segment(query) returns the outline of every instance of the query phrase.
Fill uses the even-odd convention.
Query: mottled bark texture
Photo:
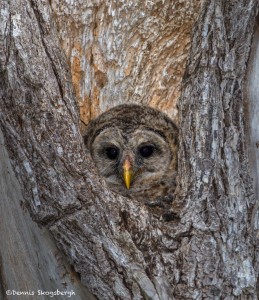
[[[81,119],[85,123],[113,106],[124,103],[131,103],[146,104],[165,111],[177,121],[177,115],[176,102],[180,94],[180,85],[184,71],[190,45],[190,35],[193,23],[196,19],[199,12],[200,1],[196,0],[183,1],[179,0],[131,1],[98,1],[94,0],[86,1],[75,1],[53,0],[51,4],[58,27],[61,42],[69,61],[72,73],[72,78],[81,112]]]
[[[258,271],[256,246],[258,227],[257,205],[253,194],[252,181],[249,175],[247,160],[247,148],[244,127],[244,108],[243,93],[245,72],[251,45],[251,40],[254,29],[255,17],[258,11],[258,1],[208,1],[203,10],[193,32],[192,43],[188,64],[183,81],[183,86],[181,98],[179,102],[180,122],[180,149],[178,198],[174,203],[174,210],[181,210],[181,220],[188,228],[188,234],[187,247],[183,245],[178,248],[184,259],[181,272],[183,288],[180,293],[184,292],[182,297],[187,297],[186,291],[191,292],[186,286],[193,287],[191,295],[200,295],[214,299],[232,299],[236,297],[242,299],[257,299],[255,288]]]
[[[0,122],[14,169],[24,191],[25,203],[35,221],[49,229],[75,269],[81,276],[81,280],[98,299],[256,299],[256,283],[258,272],[256,247],[257,213],[251,180],[248,174],[243,115],[243,83],[258,5],[256,0],[205,1],[193,30],[192,42],[180,100],[180,135],[179,183],[177,195],[173,208],[179,216],[174,221],[166,222],[155,219],[142,204],[112,194],[96,173],[91,159],[85,151],[79,129],[79,115],[66,58],[59,43],[59,34],[56,30],[48,1],[35,0],[1,1],[0,94]],[[109,86],[117,92],[116,104],[127,102],[130,96],[119,96],[123,86],[127,86],[127,81],[116,91],[118,81],[109,81],[111,70],[92,66],[93,70],[84,70],[86,76],[96,71],[90,81],[101,87]],[[146,104],[146,77],[133,75],[132,85],[138,84],[143,87],[134,101]],[[90,51],[91,62],[95,61],[101,47],[95,45]],[[134,60],[146,55],[147,45],[139,47]],[[130,24],[133,14],[122,13],[118,18],[125,20],[124,25]],[[150,58],[143,62],[156,70],[156,59]],[[107,50],[116,46],[115,40],[107,38]],[[108,107],[113,95],[108,93],[109,97],[103,98],[104,107]],[[109,24],[119,24],[113,13],[109,14]],[[122,41],[131,35],[126,29],[120,37]],[[119,9],[123,1],[109,4]],[[95,3],[101,10],[108,6]],[[144,12],[152,2],[146,1]],[[157,66],[159,73],[167,67]],[[154,42],[153,48],[157,46],[159,55],[159,43]],[[166,89],[167,101],[171,99]],[[94,29],[100,23],[95,20]],[[115,64],[118,73],[121,66]],[[91,16],[93,10],[85,11]],[[112,34],[118,35],[119,29]],[[168,41],[173,38],[169,34]]]
[[[58,290],[64,292],[66,291],[75,293],[76,299],[85,299],[90,300],[94,299],[80,282],[80,278],[66,260],[63,254],[58,250],[53,238],[47,229],[43,227],[39,228],[32,220],[21,203],[23,197],[17,180],[13,172],[3,141],[3,136],[0,131],[0,213],[1,211],[0,223],[0,299],[6,299],[10,300],[17,299],[46,299],[46,297],[38,295],[38,290],[45,292]],[[22,291],[30,293],[29,296],[6,295],[7,290],[17,292]]]

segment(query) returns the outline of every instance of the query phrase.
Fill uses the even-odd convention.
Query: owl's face
[[[91,148],[91,153],[94,161],[100,173],[106,180],[112,190],[118,191],[123,194],[130,194],[138,192],[148,187],[168,170],[172,159],[169,146],[162,136],[148,129],[138,129],[132,132],[124,132],[118,128],[111,127],[104,130],[96,137]]]
[[[85,138],[85,142],[95,163],[100,175],[105,178],[109,186],[112,190],[125,196],[144,197],[151,191],[153,195],[162,195],[164,191],[170,184],[169,182],[176,170],[177,160],[177,127],[162,113],[151,108],[134,105],[124,105],[113,108],[90,123]]]

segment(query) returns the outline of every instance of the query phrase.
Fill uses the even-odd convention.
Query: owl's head
[[[120,105],[104,113],[94,120],[89,123],[84,139],[86,145],[89,150],[98,170],[100,175],[104,177],[110,188],[114,191],[126,196],[138,196],[145,193],[152,188],[159,190],[163,190],[168,185],[168,181],[177,168],[178,130],[176,126],[166,115],[159,111],[149,107],[134,105]]]

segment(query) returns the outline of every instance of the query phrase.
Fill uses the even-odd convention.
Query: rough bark
[[[80,108],[82,121],[86,124],[92,118],[112,107],[124,103],[129,103],[147,104],[165,111],[177,121],[176,102],[180,94],[180,85],[184,71],[190,45],[190,35],[193,24],[197,17],[201,2],[196,0],[184,1],[177,0],[133,1],[98,1],[94,0],[82,2],[70,2],[62,0],[53,0],[51,4],[61,39],[62,46],[65,51],[69,61],[72,73],[72,79]]]
[[[142,204],[112,194],[96,173],[90,157],[85,153],[78,125],[79,116],[69,70],[59,40],[48,1],[18,0],[14,2],[2,2],[0,25],[2,32],[0,59],[1,80],[0,85],[0,122],[17,177],[23,187],[25,203],[35,221],[49,229],[70,262],[80,274],[82,282],[100,299],[200,299],[204,298],[219,299],[256,299],[257,259],[255,240],[257,213],[251,181],[248,173],[243,115],[243,83],[258,6],[257,1],[205,1],[193,31],[192,44],[183,83],[182,95],[179,102],[180,112],[180,155],[178,192],[173,207],[180,217],[168,223],[155,219]],[[105,70],[98,67],[91,80],[98,86],[99,71],[110,79]],[[145,79],[133,74],[133,78],[145,87]],[[144,96],[146,89],[142,88],[139,103],[147,103]],[[134,56],[144,55],[145,45]],[[116,90],[115,81],[111,81],[110,90]],[[129,100],[129,95],[119,100],[123,102]],[[93,60],[98,56],[98,52],[92,52]],[[127,19],[126,14],[117,17]],[[115,18],[111,22],[117,23]]]
[[[194,30],[189,61],[183,82],[183,90],[179,108],[180,114],[180,137],[181,141],[179,175],[178,198],[174,205],[175,209],[184,208],[181,212],[190,229],[190,236],[188,241],[189,249],[183,249],[182,253],[186,261],[186,266],[182,269],[184,281],[183,286],[193,286],[193,292],[199,294],[201,290],[196,283],[203,282],[202,295],[209,297],[220,297],[224,299],[239,297],[243,300],[256,297],[255,288],[258,270],[254,260],[256,253],[254,236],[257,225],[257,207],[253,193],[252,181],[249,175],[247,161],[247,149],[244,128],[244,114],[243,87],[245,73],[258,6],[258,1],[216,1],[207,3]],[[191,273],[196,275],[191,278]]]
[[[0,131],[0,192],[1,190],[0,203],[1,218],[0,227],[0,246],[0,299],[26,299],[30,298],[37,299],[46,299],[46,292],[54,292],[58,290],[61,292],[71,292],[72,298],[81,299],[94,299],[89,293],[86,288],[81,285],[79,277],[73,269],[67,262],[62,253],[58,250],[53,238],[47,229],[38,227],[33,221],[21,204],[23,200],[22,193],[18,182],[14,175],[3,141],[3,136]],[[29,294],[19,295],[15,295],[14,292],[23,292]]]

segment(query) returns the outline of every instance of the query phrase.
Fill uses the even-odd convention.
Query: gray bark
[[[246,102],[246,116],[249,121],[247,124],[247,129],[249,133],[247,137],[248,148],[249,154],[249,159],[251,174],[254,180],[254,187],[256,199],[259,199],[259,176],[258,172],[259,168],[259,150],[258,152],[259,144],[259,106],[258,96],[259,94],[259,24],[257,19],[257,22],[252,46],[251,55],[250,55],[246,82],[245,96]]]
[[[207,4],[198,21],[193,36],[190,57],[183,83],[183,90],[180,105],[180,137],[181,141],[179,174],[181,179],[178,188],[178,198],[174,205],[175,209],[181,209],[181,213],[189,226],[189,249],[183,249],[185,258],[187,262],[183,274],[186,279],[184,286],[192,285],[198,295],[201,289],[197,287],[196,282],[207,282],[203,293],[209,297],[220,297],[224,299],[239,297],[243,299],[257,298],[255,287],[257,278],[256,247],[255,233],[257,229],[257,207],[253,193],[252,182],[248,172],[247,155],[247,148],[244,129],[244,112],[243,89],[245,72],[250,48],[258,2],[248,1],[239,2],[231,1],[227,3],[216,1]],[[190,265],[195,276],[190,277]]]
[[[192,43],[179,101],[180,121],[179,179],[176,199],[173,204],[173,209],[179,216],[172,222],[163,222],[155,219],[144,205],[112,194],[96,173],[89,155],[85,152],[78,125],[79,115],[70,75],[65,56],[59,42],[59,35],[52,17],[49,2],[19,0],[14,3],[5,1],[1,3],[2,8],[0,22],[1,37],[0,66],[0,124],[5,137],[5,142],[17,177],[22,187],[25,200],[24,204],[28,209],[34,221],[48,229],[54,237],[58,246],[65,254],[68,260],[80,274],[82,283],[100,299],[257,299],[256,286],[258,271],[258,255],[256,251],[257,207],[248,170],[244,127],[243,96],[244,79],[258,6],[258,1],[205,1],[193,30]],[[139,103],[143,103],[145,88],[139,96]],[[137,55],[141,55],[144,50],[140,47]],[[139,78],[133,74],[131,82]]]
[[[0,280],[1,286],[0,299],[26,299],[30,298],[37,299],[46,299],[46,292],[54,292],[58,290],[63,293],[67,291],[71,293],[72,298],[81,299],[93,299],[85,287],[80,284],[80,280],[78,276],[68,263],[61,252],[57,248],[52,236],[46,228],[40,228],[33,222],[21,203],[23,200],[22,193],[18,182],[14,175],[3,141],[3,136],[0,131],[0,187],[1,193],[0,202],[1,220],[0,231],[1,229],[0,242],[1,247],[0,256]],[[29,293],[22,295],[16,295],[17,292]],[[64,294],[64,299],[67,298]]]

